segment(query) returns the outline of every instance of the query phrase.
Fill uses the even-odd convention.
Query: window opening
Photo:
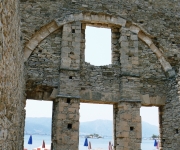
[[[142,138],[141,149],[143,150],[147,150],[145,149],[149,150],[149,148],[152,149],[154,148],[154,139],[156,139],[158,143],[160,143],[160,139],[159,136],[160,138],[159,127],[159,112],[158,107],[141,107],[140,112],[142,124]]]
[[[100,66],[107,65],[111,64],[111,29],[104,28],[100,28],[87,26],[86,29],[85,33],[86,37],[85,36],[86,40],[85,57],[85,61],[88,62],[93,65]]]
[[[113,105],[105,104],[96,104],[84,103],[80,103],[80,121],[79,140],[79,150],[84,149],[83,143],[84,144],[85,137],[88,137],[88,142],[91,142],[92,146],[93,144],[93,149],[107,149],[107,145],[110,141],[113,145],[114,141],[113,132]]]
[[[52,102],[50,101],[31,100],[30,100],[26,100],[26,108],[25,106],[26,114],[25,124],[24,137],[24,148],[29,149],[36,148],[42,145],[42,141],[44,140],[46,144],[47,148],[50,148],[51,142],[51,135],[52,117]],[[30,135],[31,135],[33,140],[32,148],[31,146],[28,142]]]

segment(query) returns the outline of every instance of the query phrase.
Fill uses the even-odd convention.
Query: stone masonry
[[[19,150],[23,149],[23,141],[25,114],[24,108],[26,99],[46,100],[53,101],[52,128],[52,150],[78,150],[79,138],[79,107],[81,102],[85,103],[112,104],[114,109],[114,144],[115,150],[140,150],[141,138],[141,127],[140,106],[146,106],[148,107],[155,106],[159,107],[160,145],[160,150],[178,150],[180,146],[180,54],[180,30],[179,26],[180,20],[180,4],[179,0],[114,0],[44,0],[0,0],[0,112],[0,150]],[[86,26],[92,26],[100,28],[107,28],[111,29],[111,64],[104,66],[94,66],[85,61],[85,52],[86,43],[85,34]],[[98,57],[103,57],[103,53]]]
[[[24,70],[24,66],[22,60],[23,54],[22,47],[20,39],[21,38],[20,29],[20,21],[19,4],[17,0],[0,1],[0,150],[20,150],[23,146],[24,130],[25,110],[24,112],[25,102]]]

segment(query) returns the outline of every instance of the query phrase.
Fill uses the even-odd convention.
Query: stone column
[[[133,102],[121,102],[116,105],[114,105],[114,123],[115,121],[114,128],[114,142],[115,150],[140,150],[141,142],[141,122],[140,111],[141,103]]]
[[[121,68],[120,81],[120,99],[118,103],[119,104],[114,105],[114,135],[115,149],[118,150],[140,150],[141,140],[141,124],[140,109],[141,105],[140,94],[140,89],[142,85],[140,84],[139,71],[138,66],[139,68],[138,53],[138,36],[127,29],[122,27],[122,28],[118,30],[121,32],[119,40],[120,48],[120,60],[119,60],[121,65],[120,70]]]
[[[79,107],[80,103],[79,99],[69,98],[57,98],[55,102],[53,104],[53,124],[52,128],[53,128],[52,132],[53,150],[78,150],[79,140]]]
[[[124,75],[139,76],[139,67],[138,50],[138,38],[137,34],[133,33],[129,30],[125,28],[122,27],[120,30],[121,34],[119,39],[120,47],[120,58],[121,70],[121,74]]]
[[[53,105],[54,106],[52,131],[53,150],[65,149],[70,150],[76,150],[78,149],[79,141],[79,108],[80,100],[79,93],[80,87],[79,89],[80,75],[80,57],[81,43],[83,38],[82,34],[81,23],[82,22],[75,22],[64,25],[63,28],[62,38],[61,53],[60,76],[59,81],[60,79],[59,86],[58,95]]]

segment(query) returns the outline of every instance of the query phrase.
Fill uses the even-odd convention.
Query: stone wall
[[[59,80],[59,71],[61,59],[60,55],[61,53],[61,43],[62,33],[61,29],[59,29],[42,41],[40,45],[36,48],[26,64],[27,73],[26,90],[27,98],[32,99],[38,99],[42,100],[42,99],[46,100],[49,99],[50,95],[52,92],[53,88],[58,88]]]
[[[23,141],[24,113],[24,90],[26,93],[26,98],[54,100],[53,123],[53,145],[55,149],[70,149],[77,150],[78,140],[78,111],[80,102],[105,103],[109,103],[114,104],[115,121],[114,126],[115,131],[114,136],[116,149],[140,149],[140,140],[141,140],[139,111],[140,105],[147,106],[159,106],[160,124],[161,136],[162,140],[161,147],[164,149],[178,149],[179,145],[179,94],[179,88],[180,44],[179,40],[180,34],[179,30],[180,14],[180,2],[173,0],[151,0],[147,1],[141,0],[99,0],[98,3],[93,0],[61,0],[20,0],[20,7],[18,1],[0,1],[0,42],[0,98],[0,149],[22,149]],[[112,34],[112,64],[105,66],[94,66],[85,62],[85,33],[86,25],[101,27],[111,28]],[[26,72],[26,89],[24,86],[24,75]],[[71,136],[75,137],[72,143],[68,143]],[[20,32],[19,16],[21,19],[21,36]],[[21,47],[23,47],[24,53],[23,58]],[[73,136],[69,133],[73,129]],[[23,68],[23,60],[25,63],[25,68]],[[58,135],[64,134],[63,138]],[[124,128],[123,124],[128,127]],[[62,129],[66,129],[64,133]]]
[[[160,107],[160,131],[161,131],[160,133],[162,141],[162,145],[161,146],[163,150],[170,150],[168,149],[174,150],[179,149],[180,143],[180,137],[179,133],[180,129],[179,123],[180,125],[180,113],[179,115],[180,109],[180,72],[179,72],[176,78],[173,79],[168,82],[168,93],[166,103],[164,107]]]
[[[24,121],[25,113],[24,108],[25,104],[24,91],[25,87],[24,86],[24,77],[23,64],[22,60],[23,56],[20,38],[21,38],[20,29],[19,16],[20,18],[19,9],[19,4],[18,0],[10,1],[6,1],[0,0],[0,58],[0,150],[18,150],[23,149],[24,127]]]
[[[78,0],[74,1],[75,0],[61,1],[57,0],[55,1],[39,0],[35,1],[25,0],[21,0],[21,17],[23,38],[24,42],[28,41],[36,31],[40,29],[42,25],[44,25],[50,22],[54,19],[60,16],[67,16],[67,14],[75,14],[80,13],[84,11],[89,12],[101,13],[105,14],[118,15],[128,20],[130,26],[132,21],[140,25],[144,29],[151,35],[153,40],[156,44],[161,50],[165,56],[170,62],[175,64],[179,62],[179,51],[178,53],[179,45],[179,39],[178,41],[180,35],[179,31],[178,26],[180,19],[179,20],[180,3],[177,1],[167,1],[155,0],[157,1],[152,0],[148,1],[140,0],[136,1],[128,0],[118,0],[114,1],[105,0],[101,0],[97,3],[92,0],[86,1],[82,0],[82,1]]]

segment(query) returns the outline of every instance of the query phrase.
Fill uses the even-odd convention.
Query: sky
[[[86,27],[86,41],[85,58],[86,62],[89,62],[94,65],[98,66],[111,64],[111,30],[109,29],[90,27]],[[99,119],[108,120],[113,120],[113,107],[112,105],[102,104],[91,104],[81,103],[79,113],[80,111],[80,122],[91,121]],[[26,117],[52,117],[52,102],[46,101],[27,100],[26,107]],[[144,121],[154,125],[158,126],[158,108],[156,107],[143,107],[140,109],[140,113],[142,121]]]

